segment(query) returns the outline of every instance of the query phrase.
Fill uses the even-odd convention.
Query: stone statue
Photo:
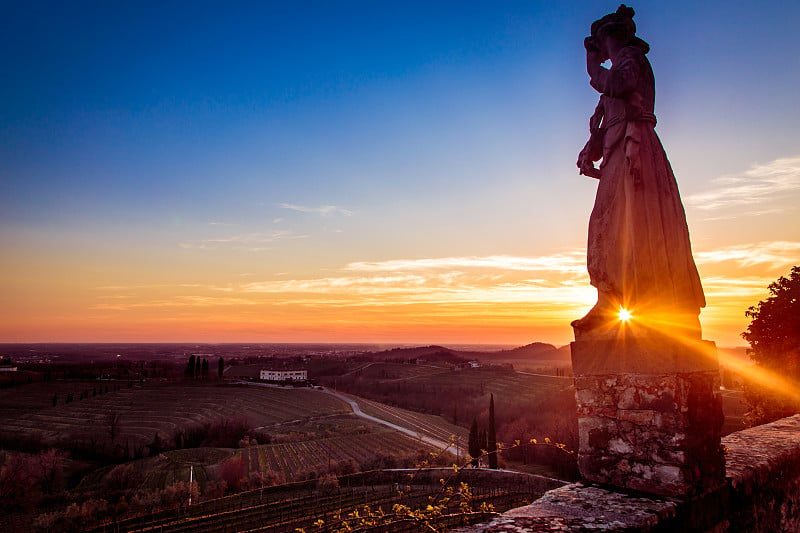
[[[634,319],[640,318],[643,324],[658,328],[677,327],[685,336],[700,338],[699,312],[706,302],[692,254],[685,214],[671,167],[655,130],[654,100],[655,96],[654,76],[647,56],[649,45],[636,36],[633,9],[622,4],[617,11],[593,22],[590,35],[585,40],[587,68],[591,86],[602,95],[590,121],[590,139],[580,153],[577,164],[581,174],[599,179],[597,195],[589,223],[587,264],[591,283],[598,291],[598,302],[585,317],[572,323],[577,339],[594,337],[618,323],[620,307],[630,310]],[[611,68],[603,67],[605,60],[610,60]],[[601,159],[601,166],[596,169],[593,163]]]

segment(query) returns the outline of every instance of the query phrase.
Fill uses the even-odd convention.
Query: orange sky
[[[269,280],[254,274],[231,277],[213,268],[185,270],[186,263],[162,272],[158,267],[88,264],[81,260],[35,261],[23,258],[4,271],[4,279],[12,281],[5,292],[7,300],[18,304],[1,309],[0,337],[5,341],[69,341],[346,342],[490,343],[521,344],[541,340],[563,345],[571,340],[570,320],[581,316],[594,302],[594,290],[588,285],[582,249],[545,256],[473,256],[349,263],[322,276],[273,275]],[[800,252],[800,243],[775,242],[695,252],[709,304],[701,315],[706,337],[724,345],[744,344],[737,335],[747,326],[743,310],[765,296],[768,283],[787,271],[792,259]]]
[[[0,92],[0,342],[95,341],[321,342],[563,344],[573,339],[570,324],[595,302],[585,269],[586,232],[597,183],[578,174],[575,162],[599,95],[589,86],[582,43],[592,21],[606,13],[591,0],[568,3],[471,3],[456,10],[449,3],[365,3],[349,12],[331,4],[312,10],[268,2],[219,10],[198,4],[188,18],[183,7],[115,4],[40,7],[24,4],[9,15],[2,70],[9,81]],[[701,314],[705,337],[723,346],[744,345],[745,309],[767,296],[767,285],[800,261],[800,123],[797,6],[643,1],[636,6],[638,31],[648,43],[657,82],[657,128],[679,183],[708,306]],[[714,28],[747,28],[746,33],[714,30],[699,21],[714,20]]]

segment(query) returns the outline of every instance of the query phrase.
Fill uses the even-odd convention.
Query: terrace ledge
[[[624,532],[656,532],[673,531],[723,533],[763,533],[779,531],[800,531],[800,414],[731,434],[721,440],[726,449],[726,479],[721,487],[696,498],[688,499],[661,497],[582,482],[569,484],[547,492],[532,504],[505,512],[489,522],[456,529],[457,533],[544,532],[584,532],[589,531]]]

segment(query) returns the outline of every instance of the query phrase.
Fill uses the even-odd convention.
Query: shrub
[[[324,494],[329,494],[334,492],[339,489],[339,484],[338,477],[332,474],[325,474],[319,478],[317,482],[317,490]]]
[[[113,492],[121,492],[137,488],[142,483],[142,475],[130,464],[120,464],[112,469],[102,480],[107,489]]]
[[[245,481],[245,463],[242,454],[238,454],[233,457],[221,463],[219,468],[220,476],[231,492],[237,492],[242,490]]]

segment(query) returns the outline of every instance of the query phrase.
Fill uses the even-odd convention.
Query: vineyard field
[[[145,531],[181,532],[196,531],[249,531],[294,532],[299,528],[323,532],[334,530],[338,525],[337,515],[345,516],[356,508],[367,505],[374,509],[390,509],[393,504],[400,503],[416,508],[424,508],[430,497],[440,492],[439,478],[448,476],[449,469],[428,471],[380,471],[339,477],[339,487],[322,488],[315,482],[296,483],[245,492],[232,496],[201,502],[182,511],[168,510],[128,519],[113,525],[113,530],[122,532]],[[477,470],[463,470],[454,482],[468,482],[476,506],[483,502],[491,503],[498,512],[530,502],[548,490],[561,485],[557,481],[530,475]],[[423,530],[420,525],[411,523],[407,528],[402,524],[394,524],[390,530],[394,532]],[[310,528],[314,520],[323,520],[322,528]],[[109,529],[109,524],[90,530],[98,533]],[[446,525],[454,526],[463,524],[461,517]],[[404,494],[398,493],[398,485],[404,486]]]
[[[293,421],[305,421],[350,413],[349,406],[337,398],[311,390],[290,388],[181,384],[147,384],[80,399],[76,396],[70,403],[65,403],[65,395],[77,389],[91,391],[95,383],[81,383],[28,385],[0,392],[0,407],[2,415],[2,438],[27,437],[52,445],[60,441],[110,441],[109,413],[119,415],[114,442],[143,445],[152,441],[156,432],[163,438],[168,438],[178,430],[189,426],[224,418],[245,417],[255,426],[266,426]],[[57,405],[52,405],[53,394],[62,397]]]
[[[572,378],[567,378],[523,373],[504,368],[492,367],[483,367],[435,373],[431,375],[422,375],[411,378],[405,381],[418,385],[436,388],[444,395],[451,393],[456,394],[459,389],[478,389],[487,395],[491,393],[500,397],[514,397],[515,401],[536,403],[543,397],[572,385]]]
[[[378,402],[357,397],[358,404],[365,413],[415,431],[421,434],[435,438],[445,442],[450,442],[451,438],[455,437],[461,448],[465,448],[469,432],[466,428],[452,424],[440,416],[424,414],[409,410],[386,405]]]
[[[389,429],[374,429],[366,433],[287,443],[255,446],[240,450],[244,458],[249,472],[266,471],[278,473],[281,480],[292,481],[302,480],[314,472],[326,471],[329,466],[352,460],[358,466],[382,457],[412,457],[421,452],[436,452],[435,448],[423,442]]]

